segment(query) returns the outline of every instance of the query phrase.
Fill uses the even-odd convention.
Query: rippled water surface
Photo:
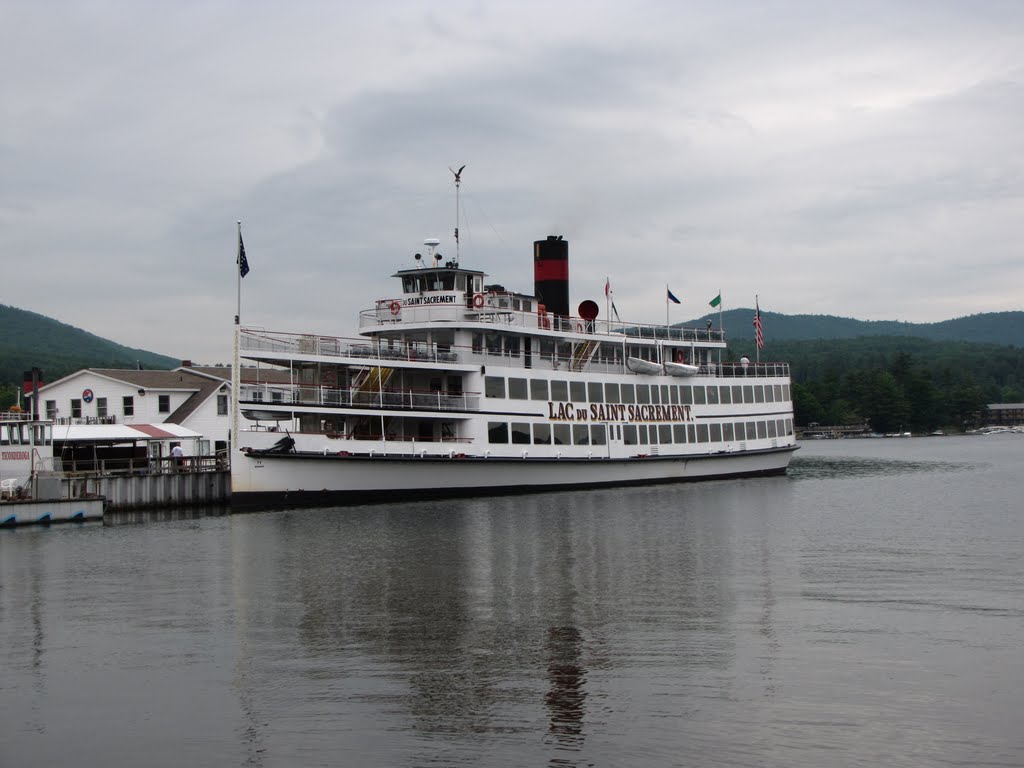
[[[1024,765],[1024,479],[1024,436],[1009,436],[829,441],[805,443],[786,478],[472,500],[240,515],[124,516],[100,525],[0,532],[0,766],[480,766],[829,766]]]

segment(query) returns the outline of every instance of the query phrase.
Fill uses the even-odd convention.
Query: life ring
[[[675,362],[680,363],[685,363],[685,353],[681,350],[677,350],[675,356]]]
[[[398,315],[401,310],[401,304],[396,300],[390,303],[389,307],[392,315]]]
[[[474,308],[479,309],[483,307],[484,303],[484,294],[478,293],[474,294],[472,302]]]

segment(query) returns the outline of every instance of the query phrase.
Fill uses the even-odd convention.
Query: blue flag
[[[668,300],[674,303],[679,304],[682,302],[672,293],[670,289],[667,289],[667,296]]]
[[[244,278],[250,271],[241,234],[239,233],[239,242],[238,261],[240,277]]]

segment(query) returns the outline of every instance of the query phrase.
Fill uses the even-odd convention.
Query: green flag
[[[720,293],[710,301],[709,304],[712,307],[718,307],[721,303],[721,293]]]

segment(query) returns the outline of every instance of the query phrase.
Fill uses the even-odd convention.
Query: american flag
[[[753,321],[753,324],[755,331],[756,344],[758,349],[762,349],[764,345],[764,341],[762,323],[757,299],[755,297],[755,313]]]

